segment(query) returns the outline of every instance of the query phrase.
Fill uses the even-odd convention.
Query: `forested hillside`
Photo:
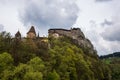
[[[115,57],[119,58],[118,57],[120,58],[120,52],[116,52],[111,54],[105,55],[103,55],[98,58],[102,59]]]
[[[102,56],[100,56],[100,58],[103,62],[104,63],[108,65],[111,71],[111,74],[112,80],[120,80],[120,52],[115,52],[115,53]]]
[[[0,34],[0,80],[111,80],[111,71],[108,66],[108,65],[104,63],[99,59],[97,55],[93,54],[88,53],[90,52],[85,52],[86,48],[80,48],[78,45],[74,44],[72,39],[67,37],[63,37],[57,38],[49,37],[47,41],[45,43],[44,41],[42,42],[36,40],[28,39],[27,39],[23,41],[17,39],[11,38],[11,36],[9,33],[3,32],[1,33]]]

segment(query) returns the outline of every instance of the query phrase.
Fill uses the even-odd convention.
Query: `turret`
[[[27,38],[31,38],[32,39],[36,38],[36,32],[34,26],[31,26],[30,30],[27,32]]]
[[[21,33],[18,31],[15,35],[16,40],[17,39],[21,39]]]

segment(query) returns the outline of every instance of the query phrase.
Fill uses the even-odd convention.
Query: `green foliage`
[[[43,74],[42,76],[42,72],[41,72],[44,67],[43,63],[40,62],[43,61],[39,58],[37,57],[32,59],[27,63],[29,64],[21,64],[17,66],[14,70],[13,75],[12,74],[13,79],[18,80],[42,80]]]
[[[102,60],[107,66],[108,64],[111,70],[111,74],[112,80],[119,80],[120,78],[120,58],[119,57],[117,58],[118,57],[115,57],[111,58],[107,58]],[[106,68],[106,70],[107,70],[107,69]]]
[[[29,67],[25,64],[21,64],[15,68],[14,71],[13,75],[13,79],[21,80],[25,79],[23,78],[27,71],[28,72],[29,71]]]
[[[18,40],[16,39],[10,40],[10,43],[9,43],[10,35],[6,36],[5,37],[6,33],[5,33],[0,36],[0,53],[1,51],[0,58],[0,79],[3,80],[110,80],[110,73],[111,73],[109,68],[108,65],[104,65],[97,57],[96,55],[92,54],[87,55],[87,51],[89,51],[89,49],[87,50],[86,48],[86,52],[81,48],[74,44],[72,40],[72,39],[66,37],[56,38],[49,38],[49,40],[46,44],[46,42],[41,42],[37,40],[27,39],[23,40]],[[114,72],[113,76],[117,75],[118,76],[119,75],[119,71],[118,68],[112,69],[112,71],[113,72]],[[5,51],[8,52],[10,52],[10,54],[6,53],[1,53]],[[7,41],[8,39],[8,43],[5,43],[4,40]]]
[[[42,77],[42,73],[40,72],[27,72],[24,77],[24,80],[43,80]]]
[[[0,72],[1,72],[7,69],[11,69],[11,68],[13,64],[13,59],[10,54],[9,54],[5,52],[5,53],[0,54]]]
[[[43,72],[45,68],[44,62],[38,57],[36,57],[32,59],[28,62],[28,65],[32,67],[33,68],[34,68],[35,73],[36,71]]]
[[[4,80],[7,80],[11,75],[11,71],[9,71],[13,69],[13,59],[10,54],[9,54],[5,52],[1,54],[0,55],[0,79]],[[4,79],[4,78],[5,78],[6,79]]]
[[[66,37],[63,41],[63,38],[59,38],[61,39],[54,39],[49,43],[53,43],[52,44],[50,51],[51,59],[51,63],[53,67],[52,69],[56,69],[56,70],[59,74],[60,75],[62,80],[91,80],[102,79],[100,80],[104,79],[103,72],[102,68],[98,66],[100,65],[98,64],[100,64],[98,60],[94,58],[91,58],[91,57],[84,54],[82,50],[73,44],[68,41],[71,41],[67,38]],[[96,71],[100,71],[100,75],[98,72]],[[94,75],[98,74],[97,75],[97,76]],[[94,63],[93,61],[94,59]],[[94,64],[95,63],[97,64]]]
[[[12,39],[10,33],[8,33],[4,31],[5,32],[1,32],[0,35],[0,53],[7,52],[9,52],[11,48],[11,41]]]
[[[54,70],[54,71],[49,73],[47,77],[47,80],[60,80],[60,77],[58,73]]]
[[[115,65],[111,65],[112,75],[112,80],[119,80],[120,78],[120,64],[113,64]]]

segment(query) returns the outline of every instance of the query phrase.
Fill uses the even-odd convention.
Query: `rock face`
[[[65,36],[71,38],[72,38],[73,42],[84,50],[85,54],[86,53],[96,54],[96,50],[94,50],[94,48],[91,42],[89,42],[91,41],[86,38],[85,37],[85,36],[81,30],[80,28],[73,28],[69,30],[63,29],[49,29],[49,36],[52,36],[56,38],[63,36]]]

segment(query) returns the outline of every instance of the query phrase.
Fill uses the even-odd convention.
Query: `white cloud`
[[[25,36],[26,32],[26,30],[24,26],[19,20],[18,14],[18,10],[21,8],[23,8],[24,4],[23,5],[24,1],[25,0],[19,0],[21,1],[15,0],[10,0],[12,1],[6,0],[0,0],[0,23],[4,25],[4,30],[6,30],[6,31],[11,33],[13,37],[15,33],[19,30],[23,33],[21,34]]]

